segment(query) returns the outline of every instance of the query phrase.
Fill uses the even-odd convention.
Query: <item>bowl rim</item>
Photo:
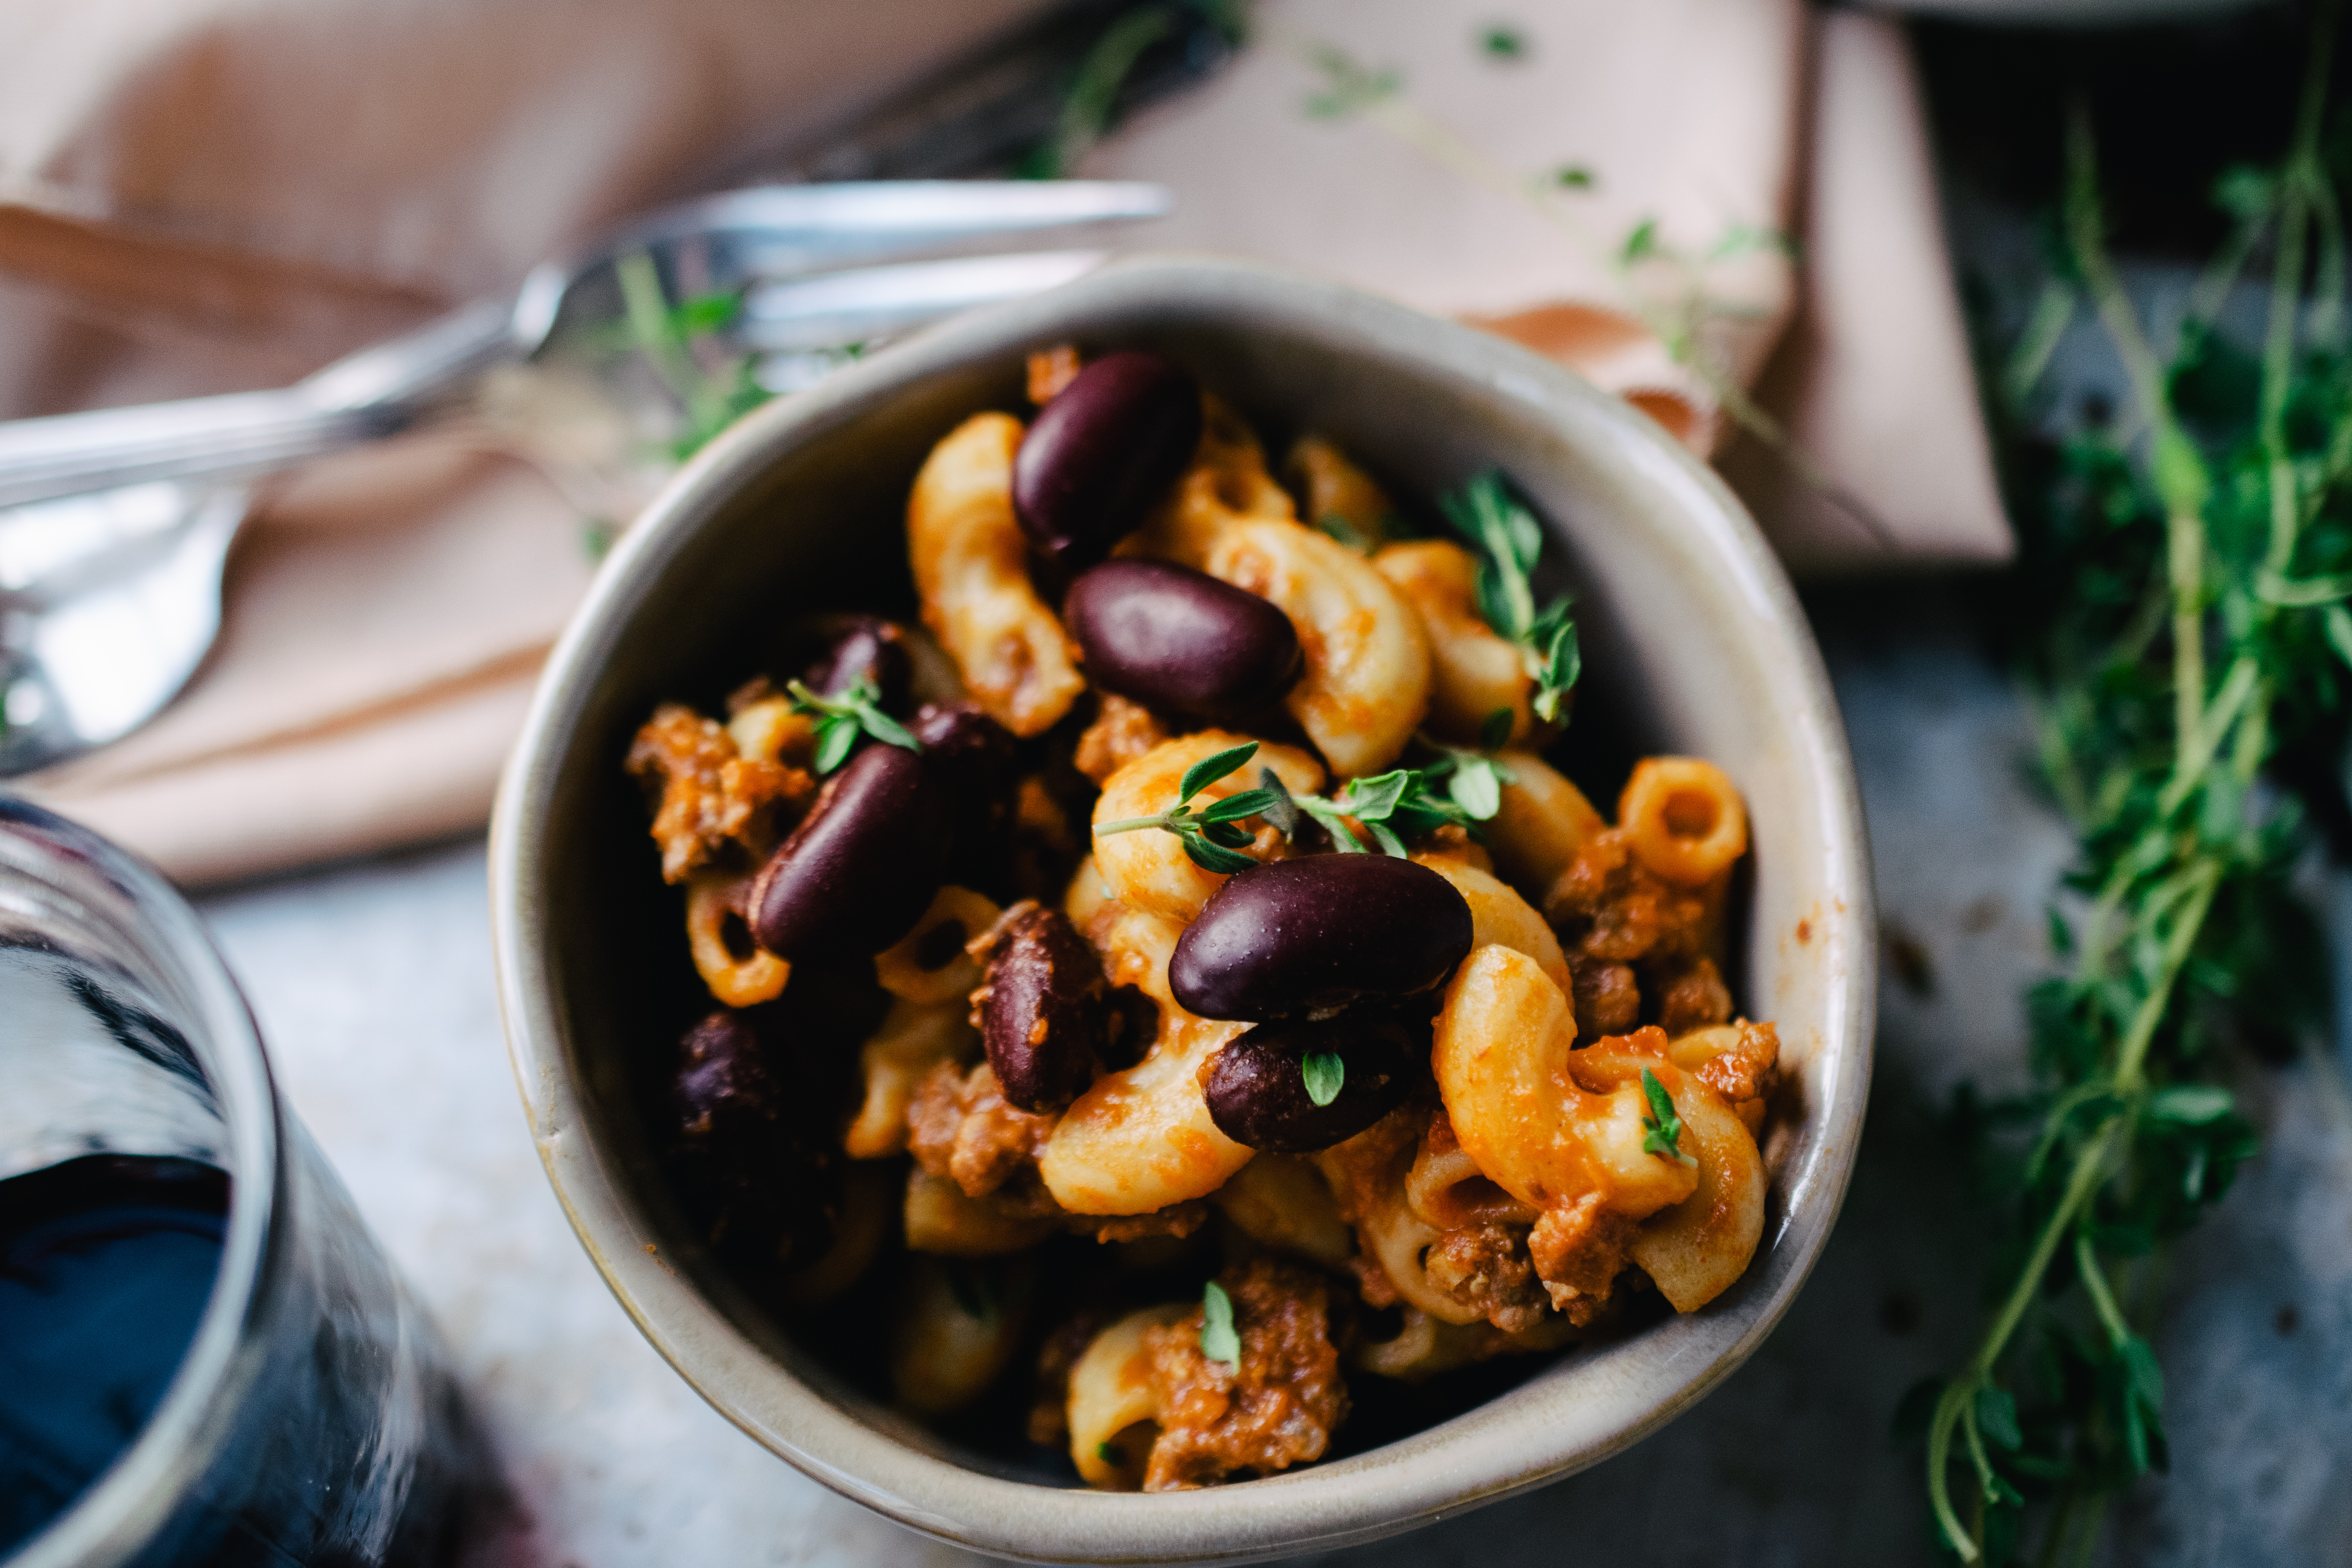
[[[1645,416],[1569,370],[1505,340],[1337,284],[1227,258],[1148,256],[1129,258],[1058,289],[946,322],[747,416],[677,473],[607,558],[550,657],[499,789],[488,850],[492,936],[500,1011],[519,1090],[550,1183],[584,1248],[628,1316],[677,1372],[730,1422],[819,1483],[928,1536],[1003,1557],[1071,1563],[1243,1562],[1365,1542],[1543,1485],[1629,1448],[1704,1398],[1751,1354],[1782,1318],[1827,1244],[1853,1172],[1868,1094],[1875,978],[1869,848],[1846,741],[1823,663],[1785,572],[1725,481]],[[1822,1069],[1829,1075],[1818,1142],[1730,1310],[1669,1358],[1666,1385],[1578,1432],[1536,1418],[1463,1427],[1491,1405],[1362,1455],[1246,1482],[1174,1494],[1116,1494],[1041,1486],[962,1467],[872,1427],[757,1349],[656,1247],[616,1164],[594,1138],[553,993],[545,915],[525,902],[546,865],[545,810],[573,730],[633,605],[727,500],[795,445],[821,441],[891,391],[1050,339],[1066,315],[1147,303],[1155,310],[1270,310],[1337,336],[1379,337],[1384,355],[1424,362],[1525,403],[1596,423],[1641,481],[1674,493],[1698,542],[1785,657],[1769,688],[1789,700],[1791,740],[1824,787],[1811,805],[1830,863],[1818,881],[1825,909]],[[1705,1313],[1666,1321],[1628,1343],[1707,1321]]]

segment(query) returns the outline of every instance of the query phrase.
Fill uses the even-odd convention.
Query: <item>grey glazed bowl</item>
[[[1142,258],[1050,293],[951,323],[751,416],[682,472],[613,554],[551,659],[499,796],[490,851],[498,972],[514,1068],[548,1175],[605,1280],[648,1338],[711,1405],[805,1474],[920,1531],[986,1552],[1042,1561],[1105,1563],[1250,1560],[1366,1541],[1535,1487],[1616,1454],[1694,1405],[1752,1353],[1790,1303],[1830,1234],[1857,1152],[1869,1073],[1874,951],[1867,852],[1844,737],[1817,651],[1781,570],[1727,489],[1645,418],[1564,370],[1507,342],[1339,288],[1235,262]],[[1770,1142],[1771,1204],[1764,1240],[1745,1279],[1704,1310],[1575,1352],[1471,1412],[1375,1450],[1267,1479],[1174,1495],[1116,1495],[1037,1484],[1008,1459],[957,1447],[852,1389],[709,1267],[659,1180],[639,1106],[646,1062],[670,1050],[682,1020],[654,1000],[683,944],[676,902],[656,886],[641,803],[620,766],[633,731],[659,700],[715,697],[753,666],[753,629],[903,579],[903,500],[930,444],[975,410],[1020,407],[1024,353],[1059,342],[1169,352],[1274,437],[1307,428],[1334,437],[1403,495],[1428,497],[1499,464],[1546,518],[1578,595],[1587,658],[1581,735],[1716,759],[1748,795],[1755,854],[1732,968],[1745,1012],[1779,1021],[1795,1114]]]

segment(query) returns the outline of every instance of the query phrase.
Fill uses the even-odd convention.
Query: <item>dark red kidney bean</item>
[[[1011,835],[1017,788],[1014,737],[973,704],[926,704],[908,726],[923,746],[926,762],[946,786],[954,842],[946,879],[971,888],[994,887],[1002,879],[995,874]]]
[[[872,683],[878,693],[878,704],[887,710],[903,711],[908,697],[912,670],[902,628],[888,620],[866,614],[821,616],[814,629],[823,639],[823,647],[809,658],[801,677],[808,687],[821,696],[840,698],[863,679]]]
[[[1129,352],[1110,354],[1089,364],[1040,411],[1014,457],[1013,500],[1022,526],[1041,555],[1074,572],[1102,559],[1120,538],[1134,531],[1181,475],[1200,441],[1202,418],[1199,388],[1184,369],[1156,354]]]
[[[811,1113],[824,1102],[802,1081],[786,1084],[775,1045],[750,1014],[719,1010],[701,1020],[682,1039],[670,1092],[683,1195],[713,1248],[754,1268],[790,1269],[814,1261],[831,1242],[840,1204],[838,1160],[825,1115]]]
[[[1466,900],[1443,876],[1407,860],[1384,855],[1333,853],[1260,865],[1234,875],[1218,890],[1176,943],[1170,967],[1170,984],[1178,1003],[1203,1017],[1258,1021],[1339,1007],[1365,996],[1400,996],[1429,987],[1445,977],[1472,949],[1473,920]]]
[[[1065,601],[1064,622],[1083,650],[1087,678],[1101,688],[1145,705],[1215,722],[1234,722],[1277,703],[1299,675],[1302,656],[1296,630],[1288,616],[1266,600],[1201,572],[1167,563],[1118,559],[1093,567],[1076,580]]]
[[[947,769],[930,765],[925,756],[889,743],[866,745],[824,787],[810,813],[763,868],[750,893],[748,924],[761,948],[790,961],[872,954],[893,944],[913,928],[942,881],[952,841],[954,797]]]
[[[986,1051],[1006,1101],[1023,1110],[1040,1112],[1063,1109],[1090,1084],[1111,1017],[1099,957],[1061,911],[1031,902],[1014,906],[996,926],[985,953],[985,979],[972,996]]]
[[[1295,1019],[1258,1025],[1223,1047],[1213,1059],[1202,1089],[1213,1121],[1228,1137],[1253,1149],[1276,1153],[1309,1153],[1329,1147],[1366,1129],[1400,1103],[1425,1073],[1433,1026],[1429,1010],[1371,1001],[1320,1020]],[[1307,1092],[1301,1063],[1312,1052],[1335,1052],[1345,1065],[1342,1087],[1329,1105],[1317,1106]]]

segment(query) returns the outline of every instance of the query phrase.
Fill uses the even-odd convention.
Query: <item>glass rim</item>
[[[93,831],[20,797],[0,791],[0,912],[71,921],[100,946],[98,952],[153,989],[193,1048],[218,1107],[226,1135],[230,1199],[218,1269],[196,1329],[163,1398],[128,1446],[78,1499],[16,1549],[8,1568],[107,1568],[131,1559],[152,1540],[223,1447],[262,1368],[282,1241],[288,1152],[285,1111],[248,1005],[192,905],[153,868]],[[34,884],[51,907],[24,904],[6,885],[14,878]]]

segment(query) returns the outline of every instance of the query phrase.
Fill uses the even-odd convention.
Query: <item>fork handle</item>
[[[511,350],[510,307],[488,301],[458,310],[411,333],[347,356],[293,386],[0,423],[0,508],[155,480],[225,477],[265,471],[394,433],[411,424],[435,398]]]

